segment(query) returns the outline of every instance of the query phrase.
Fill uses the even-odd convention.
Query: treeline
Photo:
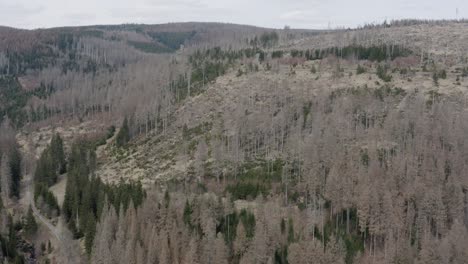
[[[294,58],[299,57],[304,58],[307,60],[320,60],[332,55],[338,57],[347,59],[351,58],[355,58],[359,60],[366,60],[379,62],[387,60],[392,60],[398,57],[403,57],[411,55],[412,51],[400,45],[395,45],[384,44],[380,45],[370,46],[353,45],[342,47],[332,47],[324,49],[302,50],[292,49],[289,53]],[[272,58],[281,58],[287,52],[282,50],[276,50],[271,53]]]
[[[56,183],[60,174],[66,173],[66,165],[63,141],[59,135],[60,134],[56,134],[52,137],[50,145],[43,151],[37,163],[34,175],[34,201],[39,204],[39,207],[43,207],[44,204],[47,215],[52,216],[60,214],[60,207],[55,196],[53,194],[48,188]]]
[[[6,221],[2,223],[6,225],[5,229],[7,230],[6,234],[0,234],[0,261],[6,261],[6,263],[22,264],[26,262],[24,255],[18,249],[18,245],[21,239],[18,235],[18,231],[22,229],[21,223],[15,223],[9,214]],[[1,212],[2,216],[5,216],[5,212]],[[5,209],[1,208],[2,211]]]
[[[139,206],[146,195],[140,183],[131,181],[126,183],[122,181],[115,185],[104,184],[95,174],[96,164],[96,155],[95,151],[98,145],[105,144],[105,140],[113,135],[115,128],[110,128],[106,134],[96,139],[78,139],[72,146],[67,159],[64,149],[64,144],[59,134],[53,136],[50,144],[43,152],[38,160],[34,177],[34,199],[37,205],[50,217],[56,216],[62,212],[65,219],[70,229],[76,238],[84,237],[86,250],[90,253],[91,248],[95,233],[96,224],[99,220],[103,206],[111,205],[123,213],[130,207]],[[60,175],[66,173],[67,181],[64,201],[61,209],[56,198],[49,188],[57,182]],[[121,133],[126,127],[122,127]]]
[[[122,213],[131,207],[140,205],[143,201],[145,194],[140,183],[134,182],[125,183],[123,181],[116,185],[109,185],[102,182],[98,176],[94,173],[96,166],[95,141],[79,140],[73,144],[68,161],[68,169],[66,191],[63,206],[63,214],[71,230],[76,238],[84,237],[86,250],[90,254],[97,224],[104,206],[112,205],[118,213],[122,209]]]
[[[154,39],[168,47],[172,52],[177,50],[181,47],[180,46],[191,40],[197,33],[196,31],[192,31],[188,32],[148,32],[148,36],[149,35]]]
[[[321,243],[320,236],[310,236],[305,225],[306,211],[281,206],[278,201],[258,199],[254,208],[239,208],[229,199],[223,199],[211,193],[197,195],[191,194],[186,195],[178,191],[162,192],[151,190],[147,199],[138,209],[129,209],[122,217],[112,208],[104,207],[101,221],[98,226],[91,257],[93,263],[204,263],[273,263],[277,264],[294,263],[306,263],[312,259],[317,263],[345,263],[346,255],[346,247],[343,241],[330,234],[325,245]]]
[[[273,161],[257,160],[246,160],[239,169],[239,173],[232,179],[229,182],[225,189],[231,196],[234,200],[243,199],[254,199],[259,195],[265,196],[269,194],[274,187],[281,183],[283,172],[285,168],[282,160],[278,159]]]
[[[21,164],[22,160],[17,141],[16,142],[15,132],[10,123],[8,119],[4,120],[0,126],[0,189],[3,195],[2,196],[4,200],[8,200],[11,198],[19,198],[20,193],[21,169]]]
[[[224,50],[219,47],[216,47],[203,50],[197,50],[189,56],[188,61],[190,67],[188,72],[184,74],[181,74],[170,83],[170,87],[173,92],[176,102],[181,101],[187,97],[196,95],[204,91],[205,87],[218,77],[225,74],[227,70],[237,59],[241,58],[244,54],[252,56],[249,52],[244,51]]]
[[[459,23],[463,24],[468,22],[466,19],[462,18],[460,19],[444,19],[440,20],[422,19],[401,19],[397,20],[385,21],[379,24],[366,24],[362,27],[358,27],[358,29],[374,29],[394,27],[410,26],[423,25],[438,26],[442,26],[451,23]]]
[[[17,78],[12,75],[7,75],[3,76],[0,76],[0,122],[7,116],[14,127],[21,127],[27,123],[43,120],[57,113],[54,111],[44,106],[37,109],[27,108],[27,104],[30,99],[34,97],[45,99],[56,90],[52,84],[46,85],[42,83],[35,89],[29,91],[22,88]]]
[[[26,240],[32,237],[36,232],[38,228],[37,224],[33,215],[31,207],[25,217],[19,218],[15,217],[15,215],[11,215],[4,206],[2,199],[0,197],[0,261],[4,263],[11,263],[18,264],[29,263],[35,259],[35,252],[34,245]]]
[[[14,75],[16,76],[23,75],[29,70],[41,70],[52,64],[56,63],[57,60],[60,54],[54,51],[52,47],[45,45],[41,44],[37,44],[34,48],[28,50],[18,51],[7,50],[4,54],[8,62],[3,65],[0,65],[0,75],[4,74],[7,75]]]
[[[22,90],[20,85],[17,79],[11,76],[0,76],[0,122],[7,116],[11,119],[13,124],[19,126],[25,123],[27,116],[26,111],[23,109],[27,102],[30,97],[28,93]]]
[[[15,202],[19,200],[20,196],[20,183],[22,176],[22,169],[23,163],[22,158],[16,138],[16,133],[10,123],[8,117],[0,124],[0,190],[1,194],[0,199],[0,262],[11,263],[26,263],[27,260],[23,253],[34,254],[34,252],[26,252],[30,248],[23,248],[18,245],[25,245],[23,238],[21,234],[28,236],[35,232],[36,227],[30,217],[23,219],[14,218],[9,212]]]
[[[239,49],[241,50],[223,49],[220,47],[216,47],[203,50],[198,50],[189,56],[190,70],[188,73],[180,75],[172,81],[170,85],[176,99],[176,101],[180,101],[191,95],[196,95],[203,91],[205,86],[218,77],[225,74],[226,70],[231,67],[242,58],[252,59],[257,57],[260,64],[269,58],[273,59],[282,58],[287,52],[282,50],[276,50],[268,52],[263,49],[270,45],[276,45],[270,43],[272,39],[277,41],[277,35],[272,33],[260,38],[268,40],[261,41],[262,45],[257,45],[258,40],[252,44],[254,48]],[[368,46],[354,45],[342,47],[333,47],[325,49],[305,50],[298,50],[294,49],[289,52],[290,56],[294,58],[303,58],[307,60],[320,60],[332,55],[342,58],[355,58],[359,60],[366,60],[380,62],[387,60],[392,60],[399,57],[404,57],[412,54],[411,50],[405,48],[399,45],[392,45],[385,44],[376,46]],[[251,63],[248,67],[254,67]],[[267,67],[272,67],[268,63]],[[265,41],[270,44],[264,44]]]
[[[260,35],[261,36],[256,36],[248,41],[249,45],[254,47],[271,48],[277,45],[279,41],[279,36],[277,32],[273,31],[269,32],[265,32]]]
[[[253,58],[258,54],[260,54],[260,61],[264,60],[266,53],[259,48],[248,48],[239,50],[229,49],[222,49],[220,46],[203,50],[197,50],[189,56],[188,62],[190,67],[188,73],[179,75],[178,77],[171,81],[170,87],[173,92],[177,102],[182,100],[189,96],[196,95],[204,91],[205,87],[218,77],[224,75],[226,71],[242,58]]]

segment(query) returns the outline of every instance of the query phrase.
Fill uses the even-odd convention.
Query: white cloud
[[[258,26],[282,28],[286,24],[292,27],[309,28],[324,28],[328,25],[352,27],[369,22],[380,22],[385,19],[404,18],[455,18],[455,9],[459,8],[459,17],[468,17],[468,0],[448,0],[444,1],[436,0],[356,0],[352,1],[344,0],[254,0],[134,0],[82,0],[78,1],[56,0],[0,0],[0,25],[29,28],[100,24],[133,23],[160,23],[184,21],[215,21],[257,25]]]

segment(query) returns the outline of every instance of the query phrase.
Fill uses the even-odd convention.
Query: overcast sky
[[[294,28],[315,28],[320,29],[330,27],[354,27],[366,23],[405,18],[452,19],[456,18],[458,7],[458,18],[468,18],[468,0],[234,0],[230,1],[224,0],[0,0],[0,25],[31,29],[36,28],[104,24],[139,23],[154,24],[159,23],[197,21],[226,22],[278,28],[288,25]]]

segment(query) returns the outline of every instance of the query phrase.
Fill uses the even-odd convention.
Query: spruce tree
[[[128,123],[128,119],[126,117],[123,122],[122,126],[116,138],[116,145],[119,147],[125,146],[128,142],[130,140],[130,136]]]
[[[90,256],[93,245],[93,242],[95,237],[96,229],[96,220],[94,216],[92,215],[90,215],[87,220],[86,229],[84,233],[85,237],[85,247],[86,251]]]
[[[65,167],[66,167],[64,150],[63,145],[63,141],[58,133],[53,136],[53,137],[51,141],[50,147],[52,159],[52,163],[53,162],[57,172],[61,174],[65,172]]]
[[[3,154],[0,164],[0,182],[2,197],[5,202],[9,201],[9,200],[11,196],[11,184],[12,176],[10,166],[10,162],[9,157],[5,154]]]
[[[25,229],[25,231],[27,235],[32,235],[36,233],[38,228],[35,218],[33,214],[32,208],[30,205],[28,211],[26,218]]]

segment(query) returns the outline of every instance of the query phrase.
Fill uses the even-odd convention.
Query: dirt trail
[[[27,184],[26,192],[24,194],[24,200],[29,202],[26,208],[28,208],[30,204],[37,221],[47,227],[51,236],[51,240],[55,240],[54,241],[55,248],[58,252],[59,259],[57,259],[58,263],[81,263],[82,261],[80,250],[80,246],[78,241],[73,240],[72,235],[66,228],[60,226],[62,221],[56,226],[46,217],[38,210],[34,202],[33,195],[32,196],[33,188],[32,175],[25,175],[25,179],[24,183]]]
[[[28,209],[30,205],[37,222],[45,226],[50,234],[50,239],[57,253],[56,263],[82,263],[81,249],[79,241],[74,240],[70,231],[66,228],[61,218],[57,225],[55,225],[37,209],[34,200],[33,192],[34,190],[33,177],[32,173],[30,173],[23,175],[22,186],[22,190],[20,204],[25,213]],[[36,154],[35,149],[29,141],[20,141],[21,147],[23,154],[30,153]]]

